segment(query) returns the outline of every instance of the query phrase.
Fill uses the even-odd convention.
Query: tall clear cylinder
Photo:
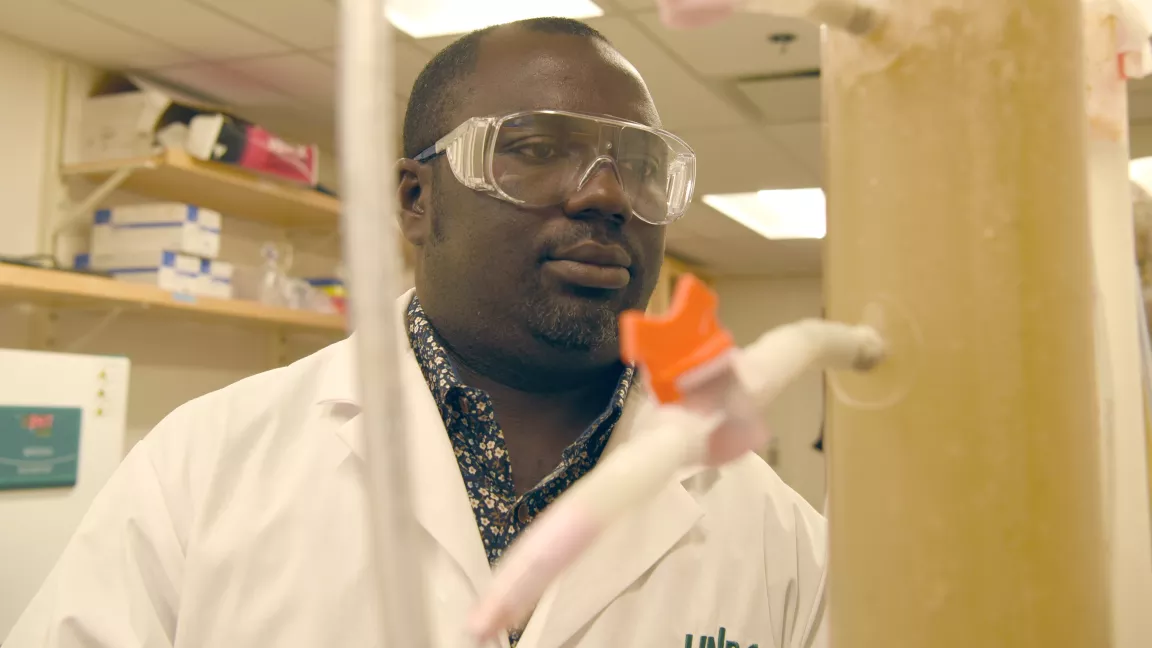
[[[866,375],[831,375],[830,539],[832,641],[836,648],[1031,648],[1109,646],[1109,608],[1103,544],[1093,323],[1092,272],[1085,149],[1086,129],[1080,0],[889,0],[883,26],[865,37],[828,32],[824,62],[829,220],[825,270],[828,316],[834,320],[872,324],[883,332],[891,352],[884,365]]]

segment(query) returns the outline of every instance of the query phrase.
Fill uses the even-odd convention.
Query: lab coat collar
[[[332,349],[333,357],[322,367],[317,387],[315,399],[315,404],[332,403],[345,403],[359,406],[361,402],[357,375],[355,369],[356,335],[354,331],[346,339],[335,344]],[[415,294],[415,289],[410,289],[395,301],[395,323],[401,364],[414,356],[407,335],[407,309]],[[424,383],[423,375],[419,382]]]
[[[462,569],[476,592],[484,591],[491,579],[491,571],[453,450],[433,397],[425,387],[425,381],[407,338],[404,313],[415,291],[409,291],[397,301],[397,339],[401,384],[421,387],[402,389],[408,450],[414,512],[420,524]],[[356,381],[354,336],[333,348],[334,355],[322,371],[316,397],[317,404],[344,403],[359,408],[360,402]],[[360,460],[366,455],[359,411],[336,429],[336,434]]]

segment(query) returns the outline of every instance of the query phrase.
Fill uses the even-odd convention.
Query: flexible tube
[[[874,328],[810,319],[780,327],[764,334],[740,353],[735,360],[735,370],[745,388],[755,401],[757,409],[762,410],[774,401],[782,390],[811,368],[868,370],[875,366],[884,356],[884,342]]]
[[[397,339],[397,314],[393,299],[399,291],[399,248],[394,225],[394,105],[391,26],[385,19],[386,0],[342,0],[340,5],[339,128],[343,199],[342,208],[343,250],[349,273],[351,318],[361,398],[361,420],[365,446],[363,476],[368,510],[370,559],[379,599],[379,634],[383,648],[431,645],[424,605],[424,584],[416,535],[416,521],[411,509]]]
[[[737,379],[722,408],[707,412],[694,411],[676,404],[658,406],[638,415],[633,439],[602,459],[594,469],[554,502],[508,551],[498,567],[492,585],[479,602],[470,621],[470,629],[478,639],[486,639],[507,628],[517,626],[534,607],[546,588],[612,523],[659,492],[681,470],[702,464],[714,464],[709,454],[714,434],[723,433],[750,440],[758,438],[727,426],[755,425],[755,421],[787,385],[811,368],[869,369],[881,359],[885,345],[873,329],[814,320],[808,320],[774,329],[743,350],[714,360],[710,365],[727,363]],[[685,375],[680,382],[686,401],[692,399],[693,376]],[[715,366],[703,366],[692,373],[715,377],[719,372]],[[745,418],[749,402],[753,406],[750,417]],[[759,448],[746,447],[734,456]]]

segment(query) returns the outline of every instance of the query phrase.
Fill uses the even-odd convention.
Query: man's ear
[[[431,236],[431,203],[432,175],[430,166],[406,158],[400,160],[397,165],[398,179],[397,187],[399,206],[398,218],[401,231],[406,240],[413,245],[419,247],[425,244]]]

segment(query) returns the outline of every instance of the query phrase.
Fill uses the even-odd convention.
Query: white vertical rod
[[[398,350],[399,314],[393,300],[399,291],[400,262],[394,215],[396,174],[394,163],[396,125],[392,65],[392,29],[385,16],[386,0],[342,0],[340,7],[339,136],[343,197],[342,219],[344,256],[349,272],[351,321],[357,360],[365,454],[364,475],[370,525],[370,559],[378,589],[380,606],[378,624],[382,648],[430,646],[419,545],[415,542],[416,524],[411,504]]]

